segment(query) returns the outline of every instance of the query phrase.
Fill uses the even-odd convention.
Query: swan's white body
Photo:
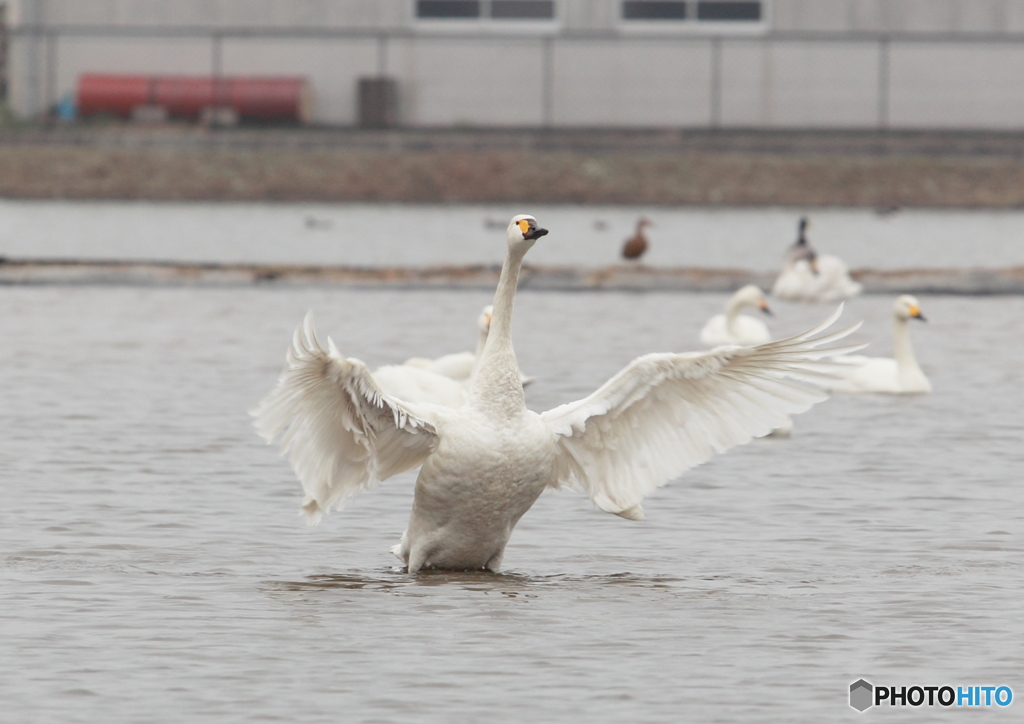
[[[372,374],[377,385],[389,396],[411,403],[427,403],[451,407],[461,407],[468,399],[468,391],[466,385],[447,376],[424,369],[403,365],[387,365],[375,369]]]
[[[538,229],[532,216],[516,216],[508,229],[508,249],[495,297],[492,326],[467,403],[459,408],[405,403],[382,392],[361,361],[344,358],[329,339],[326,351],[317,339],[310,314],[297,332],[278,385],[253,412],[258,432],[269,441],[278,436],[305,491],[303,507],[312,522],[353,495],[394,474],[420,465],[408,528],[393,551],[413,573],[423,568],[500,570],[505,547],[516,523],[546,488],[572,487],[585,491],[599,508],[629,519],[642,518],[641,499],[652,490],[713,455],[767,432],[827,397],[819,388],[802,382],[822,382],[831,366],[819,361],[850,349],[818,349],[853,330],[814,337],[837,318],[839,310],[825,324],[797,337],[753,348],[725,347],[703,353],[648,355],[638,358],[587,398],[538,414],[527,409],[511,337],[511,322],[516,285],[524,254],[546,230]]]
[[[771,291],[773,296],[790,301],[817,302],[838,301],[857,295],[862,291],[862,284],[851,280],[846,263],[833,255],[818,255],[808,242],[805,235],[809,221],[805,217],[800,219],[798,239],[787,251],[783,270],[777,278]]]
[[[476,363],[477,355],[467,351],[444,355],[438,358],[432,359],[420,357],[413,357],[406,360],[403,365],[429,371],[459,382],[468,382]]]
[[[732,344],[744,346],[750,346],[771,342],[771,335],[767,326],[762,320],[738,313],[745,307],[759,308],[766,313],[770,314],[766,298],[761,290],[756,285],[747,285],[736,292],[727,303],[725,313],[713,316],[704,326],[700,333],[700,341],[705,345],[711,347]]]
[[[817,255],[816,260],[818,273],[815,274],[808,260],[802,259],[786,265],[776,280],[771,291],[773,296],[790,301],[823,302],[843,300],[862,292],[862,285],[850,278],[847,266],[840,258],[830,255]]]
[[[840,376],[828,386],[836,392],[860,393],[886,393],[897,394],[930,393],[933,388],[917,362],[909,337],[908,323],[910,319],[924,320],[918,301],[911,295],[903,295],[896,299],[893,309],[893,322],[894,358],[876,358],[849,355],[835,358],[845,366],[840,369]]]

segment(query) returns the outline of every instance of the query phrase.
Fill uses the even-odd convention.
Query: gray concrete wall
[[[400,121],[408,126],[787,127],[860,128],[1021,128],[1024,121],[1024,0],[767,0],[764,23],[701,27],[694,23],[662,29],[622,21],[619,0],[559,0],[557,20],[524,27],[472,26],[415,22],[412,0],[8,0],[11,23],[9,58],[9,104],[19,115],[34,117],[75,89],[80,73],[297,74],[309,77],[314,95],[314,120],[325,125],[353,125],[357,119],[356,82],[362,76],[384,74],[398,80]]]
[[[199,27],[330,28],[396,29],[411,24],[414,0],[5,0],[14,23],[39,23],[47,25]],[[885,32],[926,33],[1024,33],[1024,0],[763,0],[769,27],[773,31]],[[607,30],[621,27],[620,0],[557,0],[559,25],[570,30]]]
[[[221,28],[237,26],[276,28],[287,27],[355,27],[372,28],[401,26],[406,20],[409,4],[403,0],[8,0],[26,22],[37,22],[49,25],[110,26],[210,27]]]
[[[881,32],[894,33],[1018,33],[1024,31],[1024,0],[773,0],[772,27],[777,31]]]

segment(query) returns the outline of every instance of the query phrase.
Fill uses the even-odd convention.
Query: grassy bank
[[[886,146],[863,134],[852,134],[855,143],[819,142],[834,136],[776,136],[706,136],[703,144],[685,136],[576,135],[559,137],[506,132],[498,134],[305,133],[301,131],[204,133],[179,129],[114,131],[98,133],[30,132],[0,135],[0,196],[9,198],[267,201],[496,202],[673,205],[740,205],[1013,208],[1024,207],[1024,138],[976,147],[953,135],[946,154],[942,138],[923,145],[918,137],[895,143],[886,135]]]

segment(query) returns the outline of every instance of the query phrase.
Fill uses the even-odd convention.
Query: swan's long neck
[[[482,356],[483,352],[489,333],[487,329],[481,328],[478,335],[478,340],[475,351],[475,355],[478,361]]]
[[[725,313],[726,319],[726,328],[730,335],[735,338],[740,336],[736,328],[736,324],[740,311],[745,304],[743,300],[734,295],[727,304]]]
[[[511,332],[512,315],[517,284],[525,250],[510,247],[503,265],[494,299],[491,324],[471,388],[471,393],[474,398],[486,405],[498,408],[510,416],[525,410],[525,397],[523,391],[521,376],[512,343]]]
[[[477,346],[475,350],[475,360],[470,374],[469,385],[471,388],[475,381],[481,366],[483,357],[483,353],[489,333],[488,329],[482,328],[479,331]]]
[[[897,317],[893,318],[893,331],[894,353],[900,376],[910,373],[924,376],[915,357],[910,340],[908,328],[908,320]]]

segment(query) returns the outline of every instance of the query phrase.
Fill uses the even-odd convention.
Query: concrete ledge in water
[[[501,269],[496,265],[413,267],[360,267],[260,264],[196,263],[129,261],[9,259],[0,263],[0,285],[128,285],[149,286],[338,285],[364,287],[494,289]],[[578,290],[729,292],[751,282],[769,290],[776,273],[752,272],[738,269],[658,268],[639,265],[621,265],[589,268],[585,267],[525,265],[519,282],[522,289]],[[852,273],[868,293],[971,294],[1024,294],[1024,266],[998,269],[957,269],[857,270]]]

